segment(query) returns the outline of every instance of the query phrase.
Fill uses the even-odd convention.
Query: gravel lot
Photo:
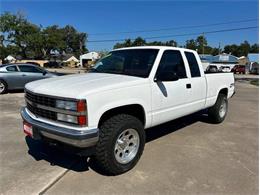
[[[244,82],[236,82],[237,94],[230,100],[228,115],[224,123],[217,125],[209,124],[206,117],[196,114],[147,130],[147,143],[142,157],[137,166],[128,173],[114,177],[103,176],[96,171],[93,165],[84,158],[62,152],[25,137],[22,131],[22,122],[19,112],[20,107],[24,104],[23,93],[11,93],[0,96],[0,169],[0,194],[118,194],[225,194],[258,194],[258,121],[258,92],[259,88]]]

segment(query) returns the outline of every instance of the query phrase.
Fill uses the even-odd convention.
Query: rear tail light
[[[79,100],[77,103],[77,112],[82,112],[86,111],[86,101],[84,100]]]

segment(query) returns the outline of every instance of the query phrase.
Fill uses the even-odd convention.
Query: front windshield
[[[110,53],[98,61],[95,65],[90,71],[91,72],[105,73],[118,74],[128,75],[132,76],[143,77],[143,78],[148,77],[156,57],[158,52],[158,49],[128,49],[124,50],[119,50],[110,52]]]

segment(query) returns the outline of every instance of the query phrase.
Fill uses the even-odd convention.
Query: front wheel
[[[7,90],[7,86],[6,82],[0,79],[0,94],[4,94]]]
[[[96,153],[94,157],[94,161],[98,166],[105,174],[112,175],[118,175],[130,170],[134,167],[140,158],[142,154],[144,148],[145,142],[145,134],[143,125],[140,120],[133,116],[126,114],[120,114],[110,118],[103,123],[100,128],[100,134],[99,141],[96,147]]]
[[[223,122],[227,114],[228,108],[228,102],[227,98],[225,94],[219,94],[219,95],[215,104],[215,105],[209,108],[208,113],[210,120],[214,123],[219,123]]]

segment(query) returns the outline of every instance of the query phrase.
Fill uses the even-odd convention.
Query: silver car
[[[46,70],[35,65],[29,64],[7,64],[3,65],[0,65],[0,95],[8,91],[6,90],[23,89],[26,83],[36,80],[53,77],[55,77],[58,75],[49,72]]]

